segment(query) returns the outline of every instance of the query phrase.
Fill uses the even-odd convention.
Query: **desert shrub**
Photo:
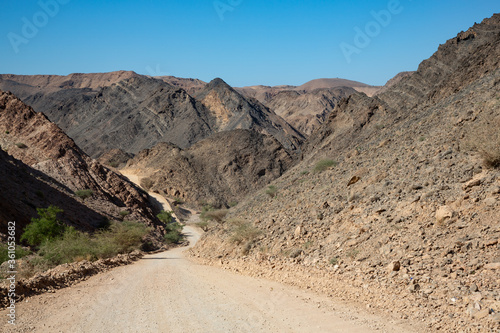
[[[174,204],[176,205],[180,205],[184,204],[184,200],[183,202],[182,198],[176,197],[174,200]]]
[[[133,221],[124,221],[122,222],[112,222],[108,231],[106,231],[97,235],[99,240],[104,242],[108,241],[116,247],[116,253],[126,253],[138,249],[142,243],[142,238],[147,234],[149,230],[145,224]]]
[[[64,232],[66,227],[61,222],[57,220],[57,214],[64,211],[55,206],[50,206],[47,208],[38,208],[37,211],[39,218],[32,218],[30,224],[25,229],[21,237],[21,241],[25,241],[32,246],[39,246],[42,242],[60,237]]]
[[[314,168],[314,172],[317,173],[319,173],[324,171],[332,167],[335,167],[337,164],[338,163],[330,159],[324,159],[317,162]]]
[[[7,243],[0,243],[0,264],[11,259],[9,256],[8,245]],[[30,251],[18,245],[16,245],[15,250],[15,259],[19,259],[31,253]]]
[[[146,190],[150,190],[154,184],[153,180],[147,177],[143,178],[142,178],[140,182],[141,187],[145,189]]]
[[[251,223],[241,220],[231,220],[232,227],[230,241],[235,243],[240,244],[244,242],[251,242],[261,234],[261,231],[255,227]]]
[[[144,224],[131,221],[125,221],[121,223],[117,222],[112,222],[108,230],[99,232],[92,236],[88,234],[78,231],[72,227],[67,228],[61,237],[46,241],[41,245],[38,253],[40,257],[40,265],[52,266],[82,260],[95,260],[103,258],[109,258],[121,253],[128,253],[141,247],[143,237],[147,234],[148,229]]]
[[[160,214],[157,215],[158,219],[164,223],[167,224],[171,223],[173,218],[172,216],[173,212],[171,211],[166,211],[162,210]]]
[[[272,185],[268,186],[268,187],[266,191],[266,194],[270,196],[272,198],[274,198],[276,195],[278,190],[276,186]]]
[[[89,235],[78,231],[72,227],[67,227],[61,238],[46,241],[41,245],[38,253],[45,261],[51,265],[57,265],[72,262],[76,259],[84,259],[91,260],[97,257],[98,248],[95,243],[95,240],[91,239]]]
[[[466,145],[469,149],[478,152],[482,158],[485,166],[489,168],[500,168],[500,117],[492,120],[488,120],[484,123],[473,127],[469,132],[470,134],[467,140]]]
[[[329,261],[329,262],[331,265],[335,265],[338,264],[338,260],[339,261],[337,257],[332,257]]]
[[[205,221],[210,221],[212,220],[218,223],[221,224],[228,213],[228,210],[224,209],[219,209],[221,210],[209,210],[204,212],[199,216]]]
[[[230,208],[237,206],[238,204],[238,202],[236,201],[232,201],[228,203],[229,207],[232,207]]]
[[[129,211],[125,210],[124,211],[120,211],[119,214],[122,218],[122,219],[129,215],[130,213]]]
[[[10,134],[10,131],[6,130],[5,133],[5,134],[9,135],[7,134]]]
[[[119,166],[119,162],[113,161],[111,162],[109,162],[109,166],[114,167],[112,168],[117,168]]]
[[[196,226],[197,226],[202,229],[202,230],[206,232],[207,231],[208,231],[209,224],[208,221],[202,221],[197,223],[196,222]]]
[[[23,143],[17,143],[15,144],[18,148],[23,149],[28,148],[26,147],[28,146]]]
[[[77,190],[75,193],[75,195],[83,200],[85,200],[93,196],[93,191],[89,189],[85,189],[83,190]]]
[[[166,232],[164,237],[164,241],[167,243],[172,244],[176,244],[180,242],[183,238],[183,234],[182,233],[183,226],[179,223],[178,222],[175,222],[167,224],[166,228]]]

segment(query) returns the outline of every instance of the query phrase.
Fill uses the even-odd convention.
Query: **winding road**
[[[7,311],[0,311],[0,317],[5,322],[0,325],[1,332],[115,332],[119,333],[140,332],[288,332],[411,332],[407,329],[385,319],[316,294],[274,282],[235,274],[218,268],[201,265],[189,260],[184,252],[190,247],[183,247],[160,253],[149,255],[131,265],[115,268],[107,272],[96,275],[74,286],[30,298],[17,305],[17,326],[13,327],[7,323]],[[192,225],[198,217],[194,215],[184,229],[192,247],[200,237],[200,231]]]

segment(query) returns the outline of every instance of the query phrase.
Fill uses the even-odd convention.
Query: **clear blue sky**
[[[420,62],[433,54],[439,45],[463,30],[500,10],[500,2],[496,0],[400,0],[396,7],[397,0],[369,0],[364,1],[322,0],[299,1],[295,0],[143,0],[139,1],[115,0],[102,1],[90,0],[45,0],[37,1],[22,0],[16,1],[2,1],[0,16],[0,73],[27,74],[62,74],[131,70],[143,74],[156,74],[198,78],[207,81],[219,76],[233,86],[263,84],[268,85],[289,84],[298,85],[315,78],[346,78],[380,86],[400,71],[415,70]],[[395,13],[388,19],[384,17],[381,26],[370,13],[386,10],[391,4]],[[370,41],[358,40],[355,45],[356,27],[364,31],[369,27]],[[357,49],[348,62],[340,45],[351,45]],[[64,3],[55,8],[53,1]]]

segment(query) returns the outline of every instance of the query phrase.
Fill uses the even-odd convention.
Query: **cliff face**
[[[75,200],[74,191],[88,189],[93,192],[93,196],[85,201],[85,205],[102,215],[111,218],[119,218],[120,210],[129,210],[132,218],[140,220],[148,224],[155,225],[159,223],[155,218],[147,196],[126,179],[104,167],[84,153],[58,126],[51,122],[41,113],[36,112],[12,94],[0,91],[0,146],[13,157],[33,169],[50,178],[49,184],[56,184],[67,195],[71,196]]]

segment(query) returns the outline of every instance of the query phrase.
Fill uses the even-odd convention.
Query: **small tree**
[[[166,211],[162,210],[160,214],[157,215],[158,219],[163,222],[163,223],[168,224],[172,222],[172,216],[173,212],[171,211]]]
[[[172,216],[173,212],[171,211],[162,211],[157,216],[162,222],[166,224],[166,232],[164,238],[165,242],[172,244],[178,243],[183,239],[182,231],[183,227],[180,223],[176,222],[172,222],[173,218]]]
[[[63,212],[63,210],[55,206],[50,206],[47,208],[38,208],[37,211],[39,218],[32,218],[30,224],[26,227],[24,232],[21,237],[21,241],[25,241],[32,246],[38,246],[45,241],[49,241],[61,236],[62,236],[66,228],[61,222],[57,220],[57,214]]]

